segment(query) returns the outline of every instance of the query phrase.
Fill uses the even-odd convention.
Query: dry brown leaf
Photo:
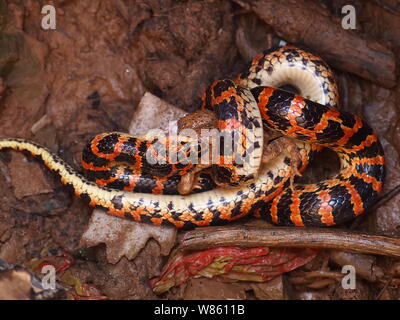
[[[106,248],[107,260],[111,263],[116,264],[124,255],[130,260],[134,259],[150,238],[154,238],[160,245],[162,255],[168,255],[175,242],[177,228],[161,226],[155,226],[143,223],[139,223],[114,217],[107,214],[100,210],[94,210],[87,229],[82,236],[81,241],[81,245],[90,247],[102,243],[106,244]]]

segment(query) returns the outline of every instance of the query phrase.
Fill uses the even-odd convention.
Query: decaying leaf
[[[154,238],[161,245],[161,253],[167,256],[175,242],[176,232],[176,228],[155,226],[147,224],[133,222],[108,215],[100,210],[94,210],[87,229],[82,236],[81,241],[81,245],[89,247],[102,243],[106,244],[107,260],[111,263],[115,264],[124,256],[131,260],[134,259],[139,252],[145,245],[150,238]]]
[[[192,253],[178,253],[168,261],[160,277],[152,279],[151,283],[153,290],[157,295],[167,291],[174,286],[181,285],[193,277],[204,277],[211,278],[218,275],[220,279],[240,281],[247,281],[264,282],[274,278],[279,275],[297,268],[309,262],[317,255],[317,251],[312,249],[276,248],[261,248],[219,247]]]

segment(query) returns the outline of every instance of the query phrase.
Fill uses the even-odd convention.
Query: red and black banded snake
[[[22,139],[6,138],[0,139],[0,149],[24,150],[41,159],[48,168],[60,175],[62,183],[72,186],[76,195],[88,201],[90,206],[102,208],[111,215],[156,224],[170,224],[180,227],[207,226],[236,220],[250,214],[262,217],[278,225],[301,226],[330,226],[343,223],[361,214],[373,204],[381,190],[385,174],[383,150],[377,137],[369,126],[359,116],[337,110],[338,94],[333,74],[320,58],[292,46],[286,46],[277,50],[264,52],[254,59],[248,71],[240,75],[234,82],[229,80],[217,81],[210,86],[203,98],[203,108],[215,111],[223,124],[219,128],[232,129],[244,119],[243,132],[250,142],[256,142],[256,164],[233,174],[247,178],[246,184],[233,183],[231,188],[208,186],[206,191],[187,195],[160,194],[163,188],[168,189],[168,184],[179,181],[180,176],[191,170],[191,166],[173,167],[166,166],[163,180],[157,182],[146,180],[147,186],[140,179],[140,170],[143,166],[143,153],[152,144],[143,139],[113,132],[99,135],[89,143],[83,156],[84,169],[90,171],[97,184],[82,176],[55,154],[35,143]],[[304,171],[311,153],[321,147],[330,148],[338,154],[341,165],[340,172],[330,179],[312,184],[290,184],[290,176],[294,174],[290,156],[284,153],[267,163],[260,164],[263,143],[262,126],[296,140],[300,161],[298,172]],[[139,179],[126,177],[125,182],[112,178],[118,175],[125,175],[116,167],[110,171],[99,169],[117,162],[125,162],[132,172],[139,169]],[[286,84],[294,86],[301,95],[274,88]],[[242,110],[251,108],[249,118]],[[126,160],[134,153],[135,161]],[[230,166],[224,170],[232,173]],[[262,118],[262,125],[257,121]]]

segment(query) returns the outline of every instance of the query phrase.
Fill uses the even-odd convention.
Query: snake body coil
[[[239,76],[235,83],[228,80],[216,82],[209,88],[203,106],[212,109],[216,106],[225,127],[229,124],[232,130],[239,122],[233,107],[252,107],[252,123],[243,124],[243,132],[250,142],[258,141],[257,146],[262,140],[259,131],[262,127],[257,124],[257,113],[252,100],[256,100],[265,127],[296,139],[301,161],[299,171],[304,171],[311,153],[320,146],[331,148],[339,155],[341,166],[340,173],[331,179],[314,184],[295,184],[291,189],[290,180],[293,169],[290,157],[285,153],[268,163],[261,165],[258,174],[251,173],[246,185],[234,184],[235,188],[219,188],[186,196],[160,194],[138,193],[99,186],[76,172],[60,158],[43,147],[22,139],[0,139],[0,149],[26,150],[43,161],[48,168],[60,175],[62,183],[72,186],[76,195],[88,201],[89,205],[105,209],[109,214],[155,224],[170,224],[180,227],[204,226],[232,221],[250,214],[261,216],[278,225],[311,226],[330,226],[345,222],[362,213],[374,202],[382,188],[384,176],[384,155],[378,139],[369,126],[355,115],[339,111],[335,108],[338,97],[333,75],[321,59],[294,47],[287,46],[275,51],[270,51],[256,57],[253,61],[249,71]],[[110,133],[99,137],[96,143],[101,145],[112,135],[114,142],[107,152],[100,152],[114,160],[131,147],[125,134]],[[89,148],[89,155],[82,156],[88,170],[95,171],[102,166],[100,153]],[[297,95],[275,88],[288,83],[293,85],[302,95]],[[243,167],[228,177],[247,176]],[[137,180],[131,185],[121,185],[124,190],[134,189],[141,182]],[[169,167],[164,183],[170,183],[174,176]],[[137,165],[143,157],[139,154],[131,166]],[[155,185],[141,191],[154,191]],[[224,105],[230,112],[219,110]],[[142,145],[135,141],[138,150]],[[260,149],[255,147],[258,158]],[[245,87],[251,88],[251,96]],[[225,171],[232,172],[230,165]]]

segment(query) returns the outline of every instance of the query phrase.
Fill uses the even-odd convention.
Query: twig
[[[182,251],[201,250],[215,247],[228,246],[255,247],[302,247],[332,249],[369,254],[382,255],[400,258],[400,239],[381,236],[372,235],[339,229],[309,228],[271,227],[229,226],[222,227],[211,227],[201,228],[186,232],[180,240],[177,251]]]
[[[351,30],[344,29],[339,18],[333,17],[328,10],[311,0],[288,0],[284,1],[268,0],[247,0],[246,8],[249,4],[251,8],[264,22],[273,27],[276,33],[285,40],[294,44],[300,44],[309,48],[326,59],[331,66],[344,71],[350,72],[385,87],[391,88],[396,85],[395,62],[395,56],[393,52],[378,42],[371,39],[363,38]],[[240,5],[242,1],[234,1]]]
[[[375,300],[379,300],[383,294],[385,292],[392,281],[393,280],[393,276],[391,276],[386,282],[383,288],[382,289],[375,298]]]

